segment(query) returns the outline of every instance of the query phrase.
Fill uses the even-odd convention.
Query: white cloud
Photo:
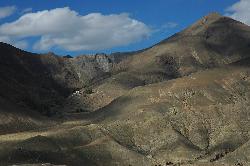
[[[31,8],[26,8],[24,9],[23,9],[21,13],[24,14],[24,13],[28,13],[32,12],[33,9]]]
[[[226,15],[242,22],[246,24],[250,25],[250,0],[240,0],[240,1],[234,4],[226,10],[228,13]]]
[[[3,42],[13,45],[18,48],[22,49],[26,49],[28,46],[28,42],[24,40],[21,40],[17,38],[13,38],[8,36],[0,36],[0,41]]]
[[[11,15],[16,11],[16,7],[14,6],[8,6],[4,7],[0,7],[0,19],[7,17]]]
[[[83,50],[97,50],[110,48],[118,46],[122,46],[139,41],[147,37],[151,31],[149,27],[140,21],[133,19],[127,14],[117,14],[103,15],[99,13],[93,13],[83,16],[72,10],[67,7],[63,8],[56,8],[58,9],[40,11],[35,13],[29,13],[25,14],[15,21],[10,23],[5,23],[0,26],[0,36],[6,36],[13,39],[24,39],[30,37],[41,37],[34,45],[34,48],[40,50],[47,50],[53,47],[58,47],[63,49],[72,51]]]
[[[179,25],[177,23],[173,22],[169,22],[163,25],[162,26],[163,29],[175,28]]]
[[[179,24],[175,22],[167,22],[163,24],[160,26],[152,28],[154,29],[154,33],[163,33],[168,32],[173,29],[178,27]]]
[[[28,42],[25,40],[20,40],[15,42],[12,44],[18,48],[22,49],[26,49],[28,46]]]

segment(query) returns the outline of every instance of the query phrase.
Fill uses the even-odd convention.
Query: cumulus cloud
[[[5,18],[11,15],[16,11],[16,7],[14,6],[8,6],[4,7],[0,7],[0,19]]]
[[[240,0],[240,1],[234,4],[226,10],[228,13],[226,15],[242,22],[246,24],[250,25],[250,0]]]
[[[58,47],[69,51],[88,50],[98,50],[127,45],[141,40],[149,36],[151,31],[149,27],[142,22],[131,18],[127,13],[119,14],[104,15],[100,13],[93,13],[83,16],[67,7],[63,8],[56,8],[56,9],[40,11],[35,13],[26,13],[17,20],[13,22],[2,24],[0,27],[0,36],[5,36],[12,39],[20,39],[22,40],[29,37],[41,37],[34,45],[34,49],[41,50],[47,50],[53,47]]]

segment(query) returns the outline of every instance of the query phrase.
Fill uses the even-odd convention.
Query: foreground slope
[[[203,159],[207,162],[214,162],[228,154],[233,152],[249,141],[250,136],[249,133],[250,122],[249,109],[249,91],[250,85],[249,78],[249,68],[235,67],[225,67],[196,73],[189,76],[174,80],[137,88],[135,88],[124,95],[118,98],[109,105],[99,112],[101,120],[100,122],[107,131],[110,134],[123,145],[153,158],[163,164],[167,162],[178,163],[194,163],[199,160]],[[244,162],[249,162],[248,158],[238,156],[234,159],[229,160],[231,164],[237,164],[238,159]]]
[[[152,165],[159,164],[163,165],[167,164],[194,165],[222,165],[249,164],[249,155],[248,147],[250,135],[249,134],[249,109],[250,67],[228,66],[230,67],[220,68],[199,72],[186,77],[141,87],[135,88],[115,100],[110,104],[104,108],[88,115],[89,116],[79,121],[69,121],[57,126],[40,130],[0,136],[1,149],[0,157],[2,165],[20,163],[44,163],[63,164],[76,166],[85,165]]]

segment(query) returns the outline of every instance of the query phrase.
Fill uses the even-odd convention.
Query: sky
[[[71,55],[73,56],[83,54],[108,53],[140,50],[151,46],[182,30],[204,16],[212,12],[217,12],[223,15],[231,17],[250,25],[250,0],[144,0],[106,0],[104,1],[98,0],[23,0],[0,0],[0,41],[11,44],[27,51],[39,53],[53,52],[59,55]]]

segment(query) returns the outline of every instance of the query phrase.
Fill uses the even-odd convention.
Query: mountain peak
[[[182,33],[190,35],[195,35],[200,32],[205,30],[212,24],[218,20],[222,18],[223,18],[223,16],[216,12],[212,12],[214,13],[211,13],[203,17],[195,23],[188,28]]]
[[[202,18],[199,22],[199,23],[204,24],[209,24],[223,17],[223,16],[216,12],[212,12],[214,13],[210,13]]]
[[[203,17],[203,19],[207,19],[208,20],[213,19],[211,20],[216,19],[223,17],[222,15],[217,12],[213,12],[211,13],[210,13],[207,15]]]

